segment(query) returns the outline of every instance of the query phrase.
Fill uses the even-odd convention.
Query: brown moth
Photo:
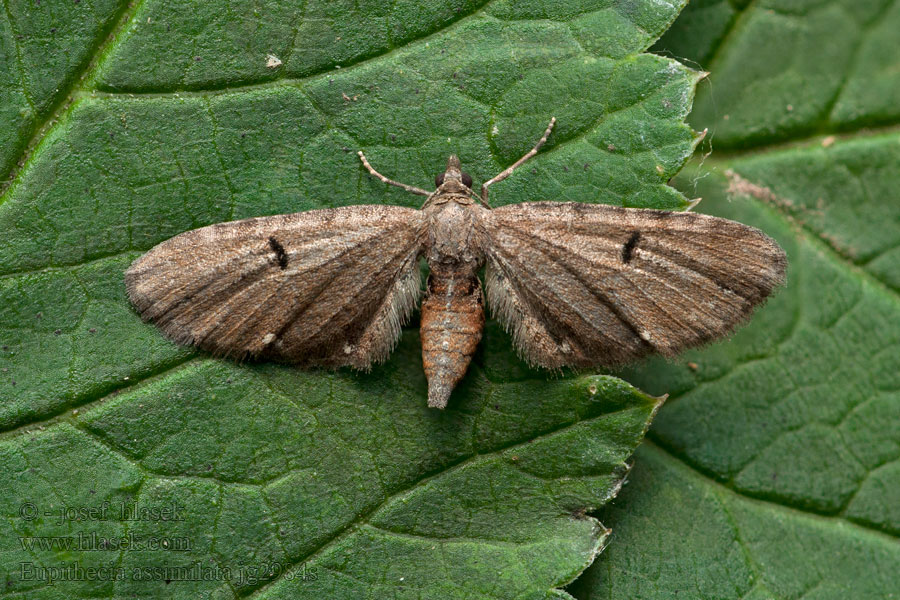
[[[518,351],[529,364],[550,368],[620,365],[654,352],[668,356],[727,334],[784,280],[785,252],[761,231],[735,222],[701,214],[564,202],[521,203],[491,209],[487,201],[488,187],[506,178],[545,143],[555,122],[553,118],[537,145],[509,168],[482,184],[480,196],[473,193],[471,176],[461,171],[458,157],[451,156],[434,192],[395,182],[375,171],[360,151],[363,166],[381,181],[427,197],[421,209],[379,205],[351,206],[219,223],[183,233],[159,244],[134,262],[124,275],[129,297],[145,320],[152,320],[175,342],[196,345],[218,355],[262,358],[308,366],[367,368],[387,358],[420,297],[419,258],[424,256],[431,270],[421,311],[421,337],[429,406],[443,408],[464,373],[481,338],[485,318],[479,270],[485,266],[487,299],[495,315],[511,333]]]

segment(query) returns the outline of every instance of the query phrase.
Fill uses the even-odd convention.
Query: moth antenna
[[[414,186],[412,186],[394,181],[381,174],[373,168],[367,160],[362,151],[358,151],[358,155],[366,169],[374,176],[385,183],[399,187],[411,193],[419,195],[429,196],[430,192]]]
[[[515,169],[535,155],[547,140],[556,122],[556,118],[552,117],[543,135],[533,148],[509,167],[502,172],[491,179],[483,183],[481,189],[481,201],[488,207],[488,187],[493,184],[503,180],[512,174]]]

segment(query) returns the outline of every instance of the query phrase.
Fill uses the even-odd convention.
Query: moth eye
[[[466,187],[471,188],[473,182],[471,176],[467,173],[463,172],[462,175],[462,182]]]
[[[439,187],[443,184],[444,180],[444,173],[441,173],[435,176],[435,187]]]

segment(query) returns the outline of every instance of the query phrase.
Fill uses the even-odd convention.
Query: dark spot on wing
[[[622,259],[623,263],[629,263],[633,257],[633,253],[640,239],[640,234],[638,231],[634,231],[622,247]]]
[[[269,237],[268,240],[272,250],[276,255],[277,261],[281,269],[283,270],[287,267],[288,257],[286,252],[282,244],[278,240],[273,237]]]

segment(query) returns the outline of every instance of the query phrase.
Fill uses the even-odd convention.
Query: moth
[[[451,155],[432,192],[388,179],[373,168],[361,151],[358,155],[366,171],[383,182],[426,197],[421,209],[384,205],[359,205],[219,223],[179,234],[140,256],[124,274],[128,296],[144,320],[152,321],[174,342],[196,345],[217,355],[260,358],[308,366],[367,368],[387,358],[421,296],[419,260],[424,256],[430,270],[421,307],[421,339],[429,407],[443,408],[466,371],[482,335],[485,318],[480,270],[484,267],[487,302],[511,335],[518,352],[529,364],[547,368],[617,366],[655,352],[668,356],[726,335],[785,279],[785,252],[760,230],[731,221],[701,214],[567,202],[521,203],[490,209],[487,188],[505,179],[542,147],[556,122],[553,118],[537,145],[510,167],[482,184],[478,195],[456,156]]]

